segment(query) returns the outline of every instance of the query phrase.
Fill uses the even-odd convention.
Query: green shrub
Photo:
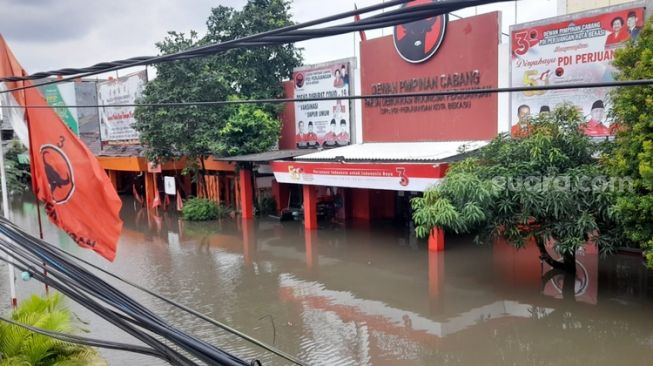
[[[100,358],[97,352],[93,348],[60,341],[43,335],[37,334],[20,327],[6,323],[0,321],[0,366],[26,365],[45,366],[68,365],[107,365]],[[76,328],[73,323],[70,311],[62,305],[63,298],[59,293],[43,298],[35,295],[23,302],[11,315],[11,319],[20,323],[56,332],[67,333],[74,332]]]
[[[228,208],[222,205],[219,205],[214,201],[202,198],[192,198],[185,201],[182,213],[183,218],[190,221],[206,221],[228,216],[230,212]]]

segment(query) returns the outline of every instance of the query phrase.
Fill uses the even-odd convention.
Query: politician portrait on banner
[[[522,87],[551,86],[569,84],[581,84],[614,81],[615,69],[612,65],[616,50],[637,38],[644,21],[644,8],[628,8],[623,6],[610,8],[599,14],[595,12],[576,14],[530,23],[516,25],[511,27],[511,87]],[[565,103],[574,105],[581,113],[583,117],[582,129],[588,136],[604,138],[613,135],[617,122],[609,120],[607,111],[610,105],[608,87],[587,89],[541,90],[512,93],[511,116],[512,125],[511,134],[518,136],[527,132],[528,119]]]

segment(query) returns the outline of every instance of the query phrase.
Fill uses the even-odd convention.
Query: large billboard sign
[[[142,95],[147,79],[147,75],[145,70],[115,79],[108,80],[97,84],[97,91],[100,120],[100,129],[101,141],[111,144],[134,144],[139,142],[139,133],[132,127],[135,122],[134,113],[136,107],[128,106],[124,106],[110,107],[116,105],[134,104],[137,99]]]
[[[500,30],[500,16],[498,12],[485,14],[449,22],[445,15],[395,27],[395,34],[361,42],[361,73],[362,95],[386,95],[494,88],[498,87],[498,50]],[[478,94],[406,97],[370,98],[363,101],[363,137],[366,142],[404,142],[470,140],[489,140],[496,136],[498,129],[498,96],[492,93]]]
[[[511,86],[516,87],[591,83],[613,81],[615,70],[611,63],[614,58],[615,50],[625,45],[628,41],[637,39],[644,22],[644,7],[625,7],[605,9],[512,26],[510,30],[511,36]],[[542,113],[547,113],[563,103],[572,103],[582,113],[584,120],[583,129],[587,135],[595,137],[607,137],[614,133],[615,124],[608,120],[606,111],[609,107],[608,88],[533,91],[512,93],[511,104],[511,131],[513,135],[519,135],[527,131],[527,122],[530,117]]]
[[[351,117],[350,102],[346,99],[339,100],[294,102],[295,109],[296,147],[303,148],[334,147],[348,145],[351,140],[350,135]],[[316,66],[303,67],[295,70],[293,75],[295,99],[301,99],[331,97],[346,97],[350,95],[350,61],[344,61]]]

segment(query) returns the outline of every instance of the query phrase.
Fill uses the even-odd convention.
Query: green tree
[[[93,348],[63,342],[43,335],[37,334],[17,326],[0,322],[0,366],[26,365],[39,366],[48,366],[65,365],[69,366],[82,365],[106,365],[99,358],[98,354]],[[44,298],[33,296],[25,301],[11,315],[11,319],[22,324],[62,333],[69,333],[75,330],[70,311],[63,306],[63,297],[58,294]]]
[[[273,118],[269,113],[262,109],[250,104],[244,104],[239,106],[231,116],[227,120],[225,125],[219,130],[219,138],[213,151],[222,156],[234,156],[255,153],[268,150],[273,147],[278,142],[281,126],[281,122],[277,119]]]
[[[31,178],[29,160],[26,154],[27,151],[25,147],[17,141],[13,141],[3,148],[6,148],[4,160],[7,183],[9,194],[20,194],[26,191],[30,186]]]
[[[153,103],[227,100],[230,96],[243,99],[260,98],[276,98],[282,96],[282,80],[291,76],[293,68],[301,64],[300,50],[291,45],[237,49],[223,53],[197,59],[162,64],[157,66],[157,77],[146,85],[141,103]],[[245,141],[261,137],[259,133],[251,128],[243,129],[243,135],[236,140],[231,132],[225,131],[225,127],[233,114],[239,115],[243,112],[240,108],[226,107],[191,106],[180,108],[152,108],[143,106],[137,108],[135,128],[139,131],[149,159],[163,161],[183,156],[196,160],[214,153],[223,153],[239,148],[239,146],[228,146],[230,141]],[[168,54],[196,46],[226,41],[292,24],[289,2],[284,0],[249,0],[242,10],[221,6],[213,8],[207,22],[207,34],[201,38],[193,30],[188,36],[182,33],[172,32],[157,46],[162,54]],[[276,107],[267,105],[259,108],[272,115],[277,112]],[[252,144],[262,149],[270,148],[270,143]],[[267,130],[276,134],[270,138],[279,139],[279,129]],[[225,132],[232,139],[219,143]]]
[[[611,95],[613,103],[612,116],[622,127],[616,136],[614,149],[606,160],[613,175],[620,177],[630,177],[634,183],[634,190],[622,193],[616,202],[616,212],[628,238],[642,247],[645,251],[649,266],[653,267],[653,86],[624,87],[614,90]],[[653,79],[653,32],[651,20],[649,20],[635,43],[630,43],[624,48],[617,51],[613,64],[618,70],[617,79],[622,80]]]
[[[412,201],[417,233],[421,238],[427,236],[432,228],[437,227],[456,233],[476,233],[480,241],[502,237],[518,248],[532,241],[540,250],[540,258],[553,267],[571,272],[575,271],[575,252],[588,241],[593,241],[603,253],[612,251],[620,236],[610,210],[613,200],[610,181],[603,176],[597,161],[593,157],[601,149],[580,131],[580,117],[575,109],[563,106],[549,115],[536,118],[530,121],[528,137],[512,138],[500,135],[479,151],[476,156],[452,165],[444,182]],[[554,259],[545,246],[549,242],[555,243],[555,250],[562,256],[562,261]]]

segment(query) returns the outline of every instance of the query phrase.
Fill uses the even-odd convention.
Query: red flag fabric
[[[52,108],[26,108],[26,117],[30,132],[29,136],[33,187],[35,195],[44,205],[50,221],[62,229],[80,246],[92,249],[110,261],[114,260],[122,227],[122,222],[119,216],[121,201],[109,178],[95,157],[90,151],[64,123]],[[37,88],[29,88],[20,92],[24,97],[25,106],[47,106],[46,101]],[[10,59],[13,64],[19,64],[0,36],[0,59]],[[13,74],[11,70],[3,69],[4,63],[0,63],[0,76],[9,76]],[[25,81],[25,87],[33,84],[29,81]]]
[[[179,192],[179,190],[177,190],[176,193],[176,199],[177,209],[178,211],[182,211],[183,209],[183,201],[181,196]]]
[[[359,31],[360,36],[362,42],[367,40],[366,35],[364,30],[363,30]],[[359,13],[354,16],[354,20],[357,22],[361,20]],[[355,10],[357,10],[357,8],[356,4],[354,4]]]

